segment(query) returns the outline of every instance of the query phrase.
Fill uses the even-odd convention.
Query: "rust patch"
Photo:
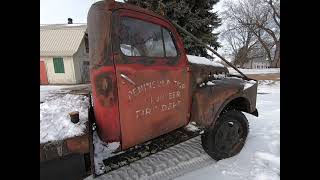
[[[92,5],[89,11],[87,20],[88,24],[88,29],[87,27],[88,34],[89,46],[89,50],[90,68],[97,68],[100,66],[109,66],[113,65],[112,58],[111,54],[112,50],[110,34],[111,26],[110,28],[111,20],[111,12],[108,8],[110,3],[99,2]]]
[[[94,107],[94,113],[96,121],[98,128],[98,133],[100,138],[105,142],[120,141],[120,130],[119,117],[118,100],[117,87],[114,66],[105,66],[98,69],[91,69],[92,94]]]
[[[66,140],[66,144],[69,152],[76,153],[83,153],[81,154],[88,153],[89,151],[89,139],[88,135],[84,135],[86,136],[83,136],[72,138]]]
[[[58,157],[61,157],[65,155],[69,154],[68,150],[66,146],[65,141],[61,140],[62,141],[50,142],[44,144],[40,144],[40,161],[45,161],[54,159]]]
[[[236,86],[232,87],[228,87],[218,86],[214,87],[212,86],[208,86],[210,87],[201,88],[197,89],[193,96],[193,101],[191,115],[191,121],[194,121],[201,126],[205,127],[209,127],[213,122],[214,118],[217,114],[217,113],[224,101],[230,97],[238,92],[239,92],[239,87]]]
[[[111,73],[101,73],[95,77],[95,87],[97,95],[97,96],[101,97],[98,99],[101,104],[102,105],[107,107],[114,106],[115,103],[114,102],[116,97],[114,97],[114,89],[112,80],[110,76],[111,76]]]
[[[43,150],[43,145],[40,144],[40,161],[44,161],[46,159],[45,152]]]
[[[94,108],[94,113],[98,129],[99,137],[105,142],[120,141],[120,130],[119,115],[117,91],[116,79],[115,75],[114,62],[116,55],[112,53],[112,45],[111,27],[115,23],[111,22],[112,17],[112,6],[114,5],[114,1],[106,1],[104,2],[97,2],[92,5],[88,13],[87,23],[88,27],[89,48],[90,70],[90,75],[92,86],[92,92]]]
[[[133,85],[117,75],[119,84],[119,99],[120,115],[122,142],[122,148],[126,149],[135,145],[141,143],[169,132],[175,129],[183,126],[189,122],[187,116],[190,104],[189,99],[190,95],[188,86],[189,82],[189,77],[185,68],[176,68],[161,70],[157,70],[155,66],[151,68],[139,65],[134,65],[138,67],[128,67],[128,65],[117,65],[119,72],[126,75],[135,82],[136,85]]]
[[[230,78],[231,76],[227,68],[225,67],[215,67],[213,66],[189,63],[191,68],[191,86],[192,96],[191,117],[191,121],[195,122],[199,125],[207,128],[213,125],[215,121],[224,107],[229,103],[232,98],[240,97],[244,97],[248,99],[250,106],[248,112],[250,113],[255,111],[257,89],[257,85],[253,85],[251,88],[244,90],[243,89],[245,81],[239,77],[235,78]],[[214,81],[214,85],[200,87],[199,84],[205,84],[209,81]],[[214,75],[218,75],[219,74],[224,74],[229,78],[216,79]],[[243,107],[243,109],[247,109],[247,107]]]
[[[225,73],[225,74],[229,73],[228,69],[225,67],[217,67],[206,65],[197,64],[191,63],[189,62],[191,70],[191,83],[192,91],[193,91],[198,87],[196,86],[202,83],[205,82],[213,78],[210,77],[215,74],[220,74]]]
[[[70,138],[63,140],[41,144],[40,145],[40,162],[54,159],[65,156],[69,154],[75,153],[79,153],[84,154],[89,152],[89,143],[88,134],[84,134],[86,135]]]

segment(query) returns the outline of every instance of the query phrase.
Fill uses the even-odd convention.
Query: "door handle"
[[[129,77],[124,74],[120,73],[120,76],[131,83],[131,84],[136,85],[134,81],[132,81]]]

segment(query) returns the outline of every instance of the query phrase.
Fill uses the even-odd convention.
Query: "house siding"
[[[65,72],[63,73],[55,73],[54,68],[53,61],[53,57],[42,57],[40,58],[44,59],[46,67],[47,67],[47,75],[49,84],[76,84],[75,69],[74,71],[73,57],[67,56],[66,57],[62,57],[63,59],[64,66]]]
[[[264,69],[270,67],[270,65],[269,61],[265,60],[265,58],[263,57],[261,58],[256,58],[252,60],[251,60],[243,65],[243,68],[247,68],[251,69],[249,68],[258,69]]]
[[[84,61],[88,61],[89,63],[89,55],[87,52],[86,54],[85,43],[84,39],[82,39],[81,43],[77,51],[74,55],[73,58],[75,74],[76,82],[79,83],[87,83],[85,82],[84,82],[82,76],[84,75],[83,68],[83,63]],[[88,76],[89,76],[89,74],[85,74]]]

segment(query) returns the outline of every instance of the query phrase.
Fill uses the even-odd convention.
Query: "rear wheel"
[[[213,159],[218,160],[231,157],[239,153],[243,147],[245,143],[248,134],[249,128],[248,120],[242,112],[234,110],[230,110],[222,114],[217,120],[216,124],[205,132],[201,137],[202,143],[203,148]]]

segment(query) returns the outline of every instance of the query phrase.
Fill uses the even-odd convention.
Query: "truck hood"
[[[192,85],[194,86],[198,84],[198,85],[204,82],[207,82],[211,76],[218,75],[225,75],[229,74],[229,72],[227,68],[223,65],[220,63],[212,61],[204,57],[200,57],[191,55],[187,55],[187,56],[191,70],[191,75]]]
[[[211,60],[204,57],[202,57],[191,55],[187,55],[187,58],[190,64],[195,64],[206,65],[214,67],[225,67],[224,65],[218,62],[214,61]]]

